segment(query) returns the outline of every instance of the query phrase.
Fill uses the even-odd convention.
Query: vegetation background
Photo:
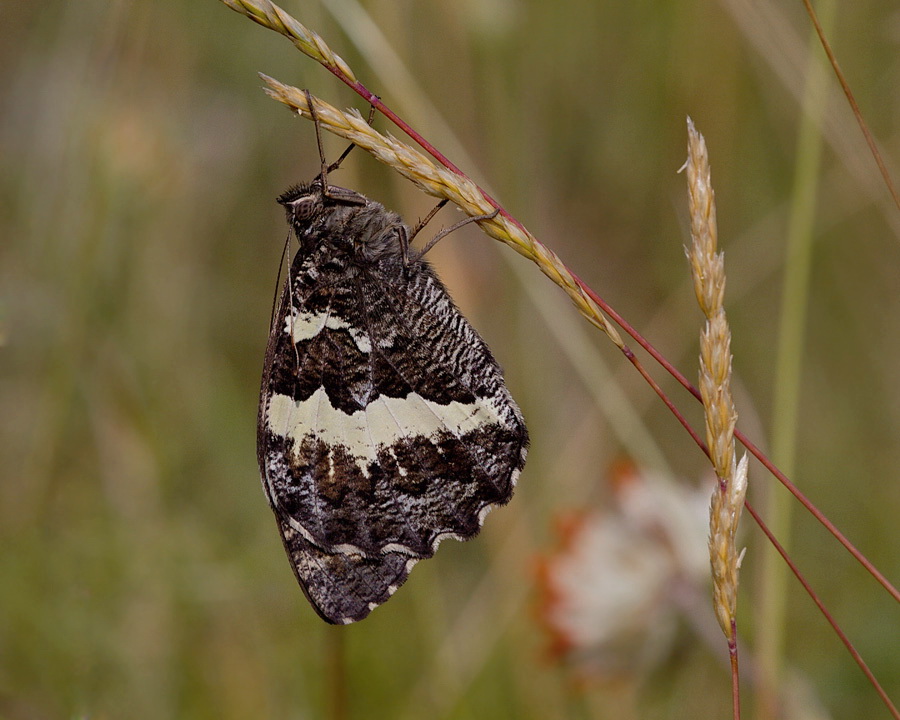
[[[640,463],[663,457],[671,474],[695,481],[709,471],[702,455],[607,341],[587,326],[536,268],[467,227],[430,254],[460,305],[492,346],[530,423],[534,446],[515,501],[492,516],[477,542],[445,544],[391,601],[358,626],[336,631],[317,619],[295,584],[258,482],[255,452],[257,389],[285,223],[274,197],[318,167],[312,127],[262,95],[258,70],[336,103],[367,109],[329,74],[286,42],[213,1],[50,0],[0,5],[0,464],[0,718],[315,718],[328,716],[336,672],[328,648],[342,631],[349,713],[368,718],[726,717],[731,689],[720,651],[682,628],[661,664],[641,675],[576,682],[571,667],[549,656],[535,604],[534,557],[552,545],[555,515],[608,503],[607,468],[626,449]],[[709,144],[726,264],[741,426],[766,447],[778,422],[775,386],[785,248],[798,193],[813,197],[807,319],[802,325],[794,480],[892,580],[900,579],[900,382],[900,222],[832,77],[826,73],[827,101],[803,110],[808,62],[824,62],[799,1],[470,0],[448,3],[399,0],[284,1],[284,8],[324,37],[374,91],[479,181],[690,377],[695,377],[699,322],[682,247],[686,239],[685,116],[692,115]],[[900,615],[888,597],[806,514],[796,514],[791,551],[894,698],[900,698]],[[900,7],[886,0],[857,0],[837,6],[831,36],[839,59],[889,162],[900,155]],[[809,711],[820,705],[837,717],[884,717],[885,710],[796,583],[788,580],[785,662],[809,683]],[[340,172],[340,182],[375,197],[413,221],[434,203],[359,151]],[[763,542],[745,517],[747,545],[740,605],[744,653],[751,658],[760,620],[753,615]],[[655,445],[637,442],[602,399],[622,391]],[[822,147],[820,166],[798,174],[800,128],[819,113],[812,144]],[[762,507],[774,480],[752,467],[750,498]],[[693,401],[663,380],[690,418],[701,420]],[[744,701],[753,709],[752,679],[747,674]],[[327,137],[330,158],[343,145]]]

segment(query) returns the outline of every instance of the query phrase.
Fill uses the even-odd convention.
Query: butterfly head
[[[299,231],[324,215],[341,206],[364,206],[368,200],[362,195],[352,190],[332,185],[323,186],[322,178],[317,178],[310,183],[296,185],[280,196],[277,201],[285,207],[288,221],[295,229]]]

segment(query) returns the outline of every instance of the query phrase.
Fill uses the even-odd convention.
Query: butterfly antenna
[[[327,175],[331,169],[326,163],[321,135],[320,124],[317,112],[313,104],[311,95],[308,89],[304,89],[304,93],[311,118],[314,124],[320,160],[320,178],[323,192],[327,195]]]
[[[274,325],[276,316],[280,307],[280,297],[279,292],[281,284],[280,279],[282,270],[285,266],[285,260],[288,255],[292,231],[289,229],[283,248],[276,277],[276,282],[270,318],[270,333]]]
[[[344,160],[357,145],[351,143],[344,151],[337,160],[329,165],[326,172],[329,173],[339,168]],[[371,126],[374,120],[376,109],[374,104],[370,106],[370,112],[366,123]]]

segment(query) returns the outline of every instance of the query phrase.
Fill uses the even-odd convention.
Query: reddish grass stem
[[[896,206],[900,210],[900,197],[875,141],[862,115],[858,105],[829,42],[826,37],[810,0],[802,0],[816,32],[820,42],[851,109],[864,136],[865,140]]]
[[[677,407],[654,379],[629,347],[626,345],[622,347],[622,351],[626,358],[635,368],[683,427],[702,451],[709,457],[710,453],[706,444],[699,434],[690,424]]]
[[[736,621],[732,617],[731,626],[731,636],[728,641],[729,656],[731,668],[732,688],[733,720],[740,720],[740,692],[737,642],[736,640],[737,636]]]
[[[845,647],[871,684],[895,720],[900,720],[900,713],[852,643],[831,615],[820,598],[812,588],[791,558],[771,532],[760,516],[756,512],[749,502],[745,502],[745,508],[751,515],[774,548],[779,553],[832,628]]]

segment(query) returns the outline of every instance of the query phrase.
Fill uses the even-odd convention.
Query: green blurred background
[[[611,345],[588,327],[534,266],[467,227],[430,254],[461,307],[490,343],[529,422],[534,446],[513,504],[493,514],[477,542],[445,544],[391,601],[358,626],[334,631],[313,615],[293,579],[258,481],[255,453],[257,392],[277,267],[287,228],[274,198],[290,184],[313,176],[317,163],[312,127],[263,95],[257,70],[364,113],[362,102],[285,40],[212,0],[6,2],[0,8],[0,468],[0,718],[315,718],[333,716],[335,631],[343,640],[345,693],[351,718],[727,717],[731,686],[717,648],[682,627],[665,659],[649,673],[584,685],[548,654],[534,599],[534,557],[550,546],[555,515],[607,503],[607,466],[622,453],[694,481],[708,471],[702,455]],[[693,379],[700,323],[682,250],[686,238],[685,117],[691,115],[708,140],[729,284],[727,298],[742,428],[770,447],[785,245],[798,191],[814,196],[808,320],[803,338],[795,480],[891,579],[899,579],[900,437],[900,221],[831,75],[821,128],[821,166],[795,183],[807,61],[822,62],[800,2],[612,0],[308,1],[285,0],[284,8],[327,40],[368,86],[481,183]],[[797,513],[791,551],[896,700],[900,695],[900,612],[888,598],[807,515]],[[900,8],[888,0],[857,0],[838,6],[832,36],[840,61],[889,163],[900,154]],[[786,663],[808,683],[811,697],[837,717],[886,717],[886,712],[796,583],[788,580]],[[338,178],[415,220],[434,203],[359,151]],[[761,545],[748,517],[741,604],[744,653],[752,658]],[[753,466],[750,496],[762,507],[772,479]],[[690,419],[702,422],[693,401],[657,374]],[[755,706],[749,670],[743,687],[747,709]],[[628,411],[605,401],[623,392]],[[331,158],[344,144],[325,138]]]

